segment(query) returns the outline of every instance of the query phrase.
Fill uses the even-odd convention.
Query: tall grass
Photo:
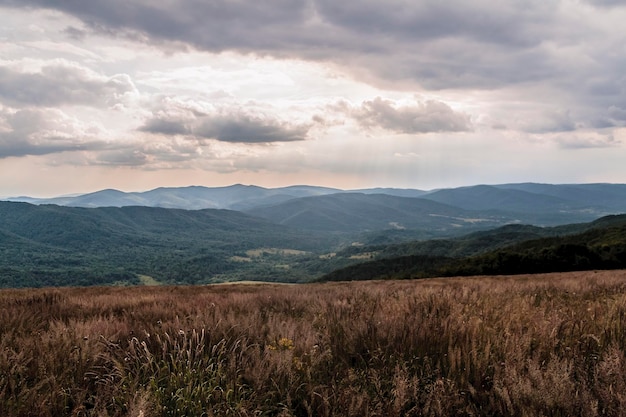
[[[626,271],[608,271],[530,276],[316,284],[312,285],[223,285],[196,287],[76,288],[68,289],[6,290],[0,292],[0,416],[447,416],[451,415],[576,416],[626,415]]]

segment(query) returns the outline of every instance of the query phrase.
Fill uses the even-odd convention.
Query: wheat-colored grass
[[[0,291],[0,416],[14,416],[410,416],[491,415],[526,416],[626,416],[626,271],[591,272],[527,276],[454,278],[416,281],[361,282],[300,285],[222,285],[195,287],[74,288]]]

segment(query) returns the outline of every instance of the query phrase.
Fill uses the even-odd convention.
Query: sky
[[[55,196],[113,188],[125,191],[143,191],[162,186],[253,184],[266,187],[306,184],[348,189],[378,187],[430,189],[468,185],[520,182],[571,183],[609,182],[626,184],[626,2],[619,0],[386,0],[0,0],[0,196]]]

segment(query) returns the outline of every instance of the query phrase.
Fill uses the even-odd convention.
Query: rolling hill
[[[593,184],[576,184],[562,185],[527,183],[522,183],[520,184],[508,184],[497,186],[497,188],[524,191],[539,195],[551,196],[567,202],[573,207],[585,208],[586,207],[595,207],[601,210],[622,212],[626,212],[626,184],[605,184],[601,183]]]
[[[267,219],[275,223],[308,230],[351,232],[360,232],[389,229],[415,229],[437,231],[443,235],[470,229],[494,227],[513,220],[509,217],[498,216],[488,212],[471,211],[421,198],[400,197],[381,194],[337,193],[336,194],[295,199],[275,205],[247,210],[248,214]]]
[[[357,264],[333,271],[319,280],[323,281],[420,278],[440,276],[490,275],[557,272],[597,269],[617,269],[626,268],[626,215],[604,217],[591,223],[570,225],[545,229],[531,226],[508,226],[485,232],[480,232],[454,239],[418,242],[387,248],[378,254],[378,259]]]
[[[233,261],[233,256],[261,248],[282,248],[300,251],[314,251],[333,247],[333,239],[314,234],[297,231],[234,211],[208,209],[195,211],[144,207],[102,208],[79,208],[44,205],[39,206],[23,203],[0,202],[0,286],[85,285],[118,283],[136,283],[139,275],[151,276],[163,282],[197,283],[208,282],[223,274],[243,273],[253,267],[247,263]],[[256,276],[263,277],[267,276],[256,270]]]
[[[503,188],[485,185],[441,190],[433,192],[423,196],[426,199],[471,210],[485,210],[496,209],[504,211],[525,213],[528,212],[553,212],[562,210],[568,208],[569,200],[546,194],[539,194],[527,191],[515,189]]]

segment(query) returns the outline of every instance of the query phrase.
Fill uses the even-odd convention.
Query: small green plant
[[[292,350],[294,349],[294,345],[293,340],[290,339],[285,337],[282,337],[276,341],[271,343],[267,345],[268,350],[279,351]]]

